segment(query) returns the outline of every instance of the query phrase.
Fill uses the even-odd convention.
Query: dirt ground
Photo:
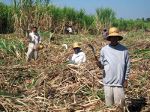
[[[39,112],[121,112],[119,107],[105,108],[102,80],[102,70],[99,69],[95,63],[94,55],[88,45],[91,44],[95,47],[97,56],[99,56],[99,52],[102,47],[108,43],[100,37],[89,40],[85,39],[81,41],[81,46],[87,57],[87,62],[79,67],[75,66],[69,66],[66,60],[69,55],[73,53],[71,46],[72,42],[68,43],[68,50],[63,47],[61,42],[57,44],[53,42],[49,44],[47,41],[44,41],[44,49],[40,51],[38,60],[29,62],[22,61],[18,62],[15,60],[25,60],[24,57],[17,59],[2,52],[0,58],[5,60],[5,64],[0,66],[0,111],[9,112],[13,111],[15,112],[20,111]],[[150,112],[150,58],[146,51],[142,51],[145,49],[150,49],[150,39],[141,40],[143,39],[129,42],[129,40],[125,40],[121,43],[126,44],[129,49],[131,60],[131,71],[127,88],[125,88],[126,98],[126,104],[125,108],[127,112]]]

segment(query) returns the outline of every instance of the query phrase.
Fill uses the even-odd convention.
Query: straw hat
[[[123,38],[119,33],[119,29],[115,27],[111,27],[109,30],[109,35],[105,38],[109,41],[110,41],[110,37],[119,37],[119,40],[118,41],[122,40]]]
[[[80,46],[78,42],[74,42],[76,43],[73,43],[73,48],[80,48]]]

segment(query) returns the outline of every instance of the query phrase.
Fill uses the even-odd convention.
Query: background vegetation
[[[79,11],[76,11],[75,9],[67,7],[61,8],[55,6],[50,3],[50,0],[13,0],[13,2],[11,5],[7,5],[1,2],[0,5],[0,9],[1,13],[0,14],[0,33],[9,33],[14,32],[18,33],[25,34],[26,30],[31,28],[30,27],[34,25],[39,27],[41,29],[39,30],[48,31],[59,33],[64,33],[66,28],[70,25],[73,27],[74,32],[79,33],[83,33],[98,34],[100,30],[101,30],[105,27],[107,28],[113,25],[118,27],[122,30],[139,30],[137,29],[149,30],[150,28],[150,20],[149,18],[145,18],[134,20],[127,20],[120,18],[121,19],[117,18],[115,13],[112,9],[108,8],[100,8],[96,9],[96,14],[94,15],[88,15],[83,9]]]

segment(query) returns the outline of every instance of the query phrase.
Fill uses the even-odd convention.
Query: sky
[[[87,14],[95,14],[97,8],[110,8],[116,13],[116,17],[119,18],[132,19],[143,18],[150,18],[150,0],[51,0],[51,3],[59,7],[65,7],[63,6],[71,7],[77,10],[83,9],[85,10]],[[7,3],[8,3],[13,0],[3,0]]]

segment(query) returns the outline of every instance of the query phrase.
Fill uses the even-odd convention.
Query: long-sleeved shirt
[[[75,64],[80,64],[86,61],[86,56],[84,52],[80,52],[76,54],[74,53],[71,59],[71,63],[72,62]]]
[[[41,38],[39,34],[37,33],[32,32],[30,33],[29,34],[30,42],[36,44],[41,43]]]
[[[107,45],[101,49],[100,54],[100,61],[101,63],[104,67],[104,71],[103,84],[109,86],[123,86],[124,81],[128,78],[128,76],[130,69],[130,63],[128,51],[126,47],[120,44],[118,44],[115,46]]]
[[[29,40],[30,38],[29,46],[28,47],[32,49],[36,49],[37,44],[40,43],[41,43],[41,38],[39,34],[37,33],[32,32],[30,33],[29,34]]]

